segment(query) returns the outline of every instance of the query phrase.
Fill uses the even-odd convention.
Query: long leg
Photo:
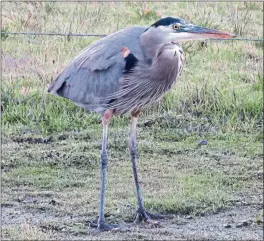
[[[152,214],[146,211],[144,207],[143,201],[138,179],[137,164],[137,160],[138,154],[137,150],[136,135],[137,124],[139,113],[139,112],[140,111],[132,113],[131,133],[130,136],[130,148],[131,160],[133,169],[134,179],[136,190],[137,199],[138,205],[137,215],[135,220],[135,224],[136,223],[142,220],[142,219],[149,223],[157,224],[159,222],[151,219],[162,219],[168,216],[164,215],[158,214]]]
[[[138,115],[134,114],[132,116],[131,132],[130,137],[130,149],[131,159],[134,177],[134,179],[136,190],[138,206],[139,211],[144,210],[143,202],[142,200],[142,196],[140,188],[138,179],[137,166],[137,158],[138,154],[137,152],[136,133],[136,129],[137,125]]]
[[[139,113],[140,112],[136,112],[132,114],[131,132],[130,137],[130,149],[131,159],[134,177],[134,179],[136,190],[137,199],[138,207],[137,214],[135,222],[138,222],[143,219],[146,221],[150,222],[151,220],[145,210],[142,198],[142,196],[140,188],[138,179],[137,164],[137,158],[138,154],[137,150],[136,135],[137,124]]]
[[[98,227],[101,231],[105,231],[110,230],[114,228],[114,226],[109,225],[105,222],[104,211],[105,192],[107,175],[107,165],[108,161],[107,148],[107,137],[108,125],[112,116],[113,112],[112,110],[107,110],[104,114],[102,118],[103,131],[102,144],[101,154],[100,158],[101,170],[101,184],[100,203],[99,212]]]

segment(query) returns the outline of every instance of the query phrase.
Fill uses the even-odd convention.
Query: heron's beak
[[[207,39],[210,38],[227,39],[236,37],[236,35],[230,33],[217,30],[206,28],[194,25],[190,25],[186,27],[185,32],[191,33],[196,35],[196,34],[202,37]]]

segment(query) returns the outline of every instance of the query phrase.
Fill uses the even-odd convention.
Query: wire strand
[[[46,33],[28,32],[1,32],[1,36],[3,35],[7,35],[11,34],[12,35],[30,35],[53,36],[64,36],[68,37],[72,36],[83,37],[104,37],[108,35],[104,34],[89,34],[71,33]],[[232,41],[236,40],[241,41],[264,41],[264,39],[260,39],[244,38],[238,38],[222,39],[215,38],[211,39],[207,39],[212,41],[216,40],[217,41]]]
[[[65,37],[73,36],[77,36],[84,37],[88,36],[93,37],[104,37],[108,35],[102,34],[87,34],[71,33],[44,33],[28,32],[1,32],[1,35],[10,35],[8,34],[17,35],[40,35],[44,36],[42,35],[53,36],[67,36]]]

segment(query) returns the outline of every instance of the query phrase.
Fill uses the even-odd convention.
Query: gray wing
[[[102,103],[103,99],[115,92],[119,89],[119,80],[123,73],[125,64],[120,52],[123,45],[124,46],[128,47],[133,54],[141,61],[146,61],[139,42],[139,37],[146,29],[146,27],[130,27],[107,36],[97,41],[89,46],[73,59],[51,84],[48,90],[48,92],[70,99],[77,105],[81,106],[91,111],[102,112],[104,103]]]

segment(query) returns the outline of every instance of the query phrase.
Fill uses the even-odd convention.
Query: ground
[[[145,206],[150,212],[170,215],[158,225],[133,224],[137,207],[128,147],[130,116],[114,117],[110,125],[108,150],[109,154],[108,180],[106,195],[106,216],[108,222],[121,224],[120,231],[101,232],[89,227],[89,221],[93,221],[98,214],[100,178],[99,158],[102,134],[100,117],[73,105],[70,101],[47,94],[47,87],[53,77],[73,57],[82,49],[99,38],[35,36],[15,36],[4,34],[2,38],[2,58],[3,64],[1,93],[2,143],[1,177],[2,240],[183,240],[263,240],[263,63],[263,42],[243,41],[210,41],[183,44],[186,55],[186,64],[180,80],[162,100],[141,114],[138,127],[139,175]],[[249,38],[263,38],[263,3],[62,3],[40,2],[10,3],[2,3],[3,31],[100,33],[107,34],[130,25],[150,25],[162,16],[179,16],[200,25],[224,30]]]
[[[109,135],[109,145],[110,161],[109,165],[106,206],[107,218],[110,222],[123,224],[121,231],[99,234],[96,230],[89,228],[88,221],[92,221],[97,215],[99,192],[99,166],[98,159],[100,148],[100,132],[93,130],[66,133],[42,138],[23,137],[3,140],[4,160],[7,160],[2,176],[3,186],[2,209],[3,236],[7,238],[26,237],[41,237],[63,239],[121,239],[197,239],[207,238],[211,239],[262,240],[262,184],[263,180],[261,142],[253,142],[254,138],[244,133],[231,135],[211,133],[215,128],[210,125],[200,131],[200,136],[191,134],[192,130],[187,131],[189,126],[180,126],[181,130],[187,130],[185,135],[177,136],[180,121],[171,129],[162,127],[165,120],[162,116],[159,124],[145,120],[140,123],[139,134],[139,167],[141,184],[146,207],[153,212],[173,215],[156,227],[146,224],[127,226],[123,223],[131,224],[135,216],[136,204],[132,174],[132,169],[127,148],[126,128],[113,128]],[[198,145],[206,141],[208,145]],[[183,118],[175,116],[175,120]],[[196,121],[192,120],[192,126]]]

